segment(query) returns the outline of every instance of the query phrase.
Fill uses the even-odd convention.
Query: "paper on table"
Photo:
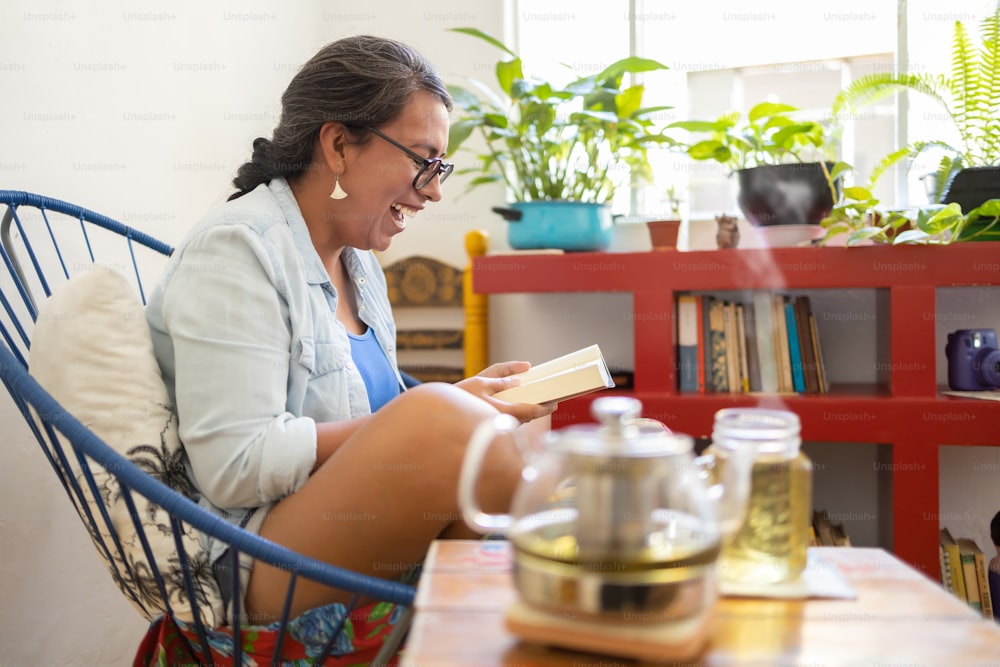
[[[817,555],[809,552],[806,569],[796,581],[773,584],[746,584],[727,581],[720,575],[720,594],[726,597],[750,597],[784,599],[826,598],[833,599],[856,599],[857,595],[836,567],[824,561]]]

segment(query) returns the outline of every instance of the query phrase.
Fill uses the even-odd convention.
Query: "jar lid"
[[[720,410],[715,415],[712,438],[714,444],[724,447],[732,447],[744,445],[754,445],[762,452],[781,452],[800,445],[800,420],[796,414],[785,410],[758,408],[729,408]]]

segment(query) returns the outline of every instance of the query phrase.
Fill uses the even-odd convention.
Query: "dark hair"
[[[995,546],[1000,547],[1000,511],[994,516],[991,522],[990,527],[991,538]]]
[[[395,120],[413,93],[423,90],[438,96],[450,112],[452,108],[451,97],[436,71],[424,57],[407,45],[390,39],[363,35],[341,39],[325,46],[299,69],[282,95],[282,113],[271,139],[261,138],[254,139],[252,159],[240,167],[233,183],[238,190],[228,198],[234,199],[277,177],[293,180],[311,167],[316,140],[323,124],[332,121],[343,122],[359,144],[370,139],[364,128],[380,126]]]

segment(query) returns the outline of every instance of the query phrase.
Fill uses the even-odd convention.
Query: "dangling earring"
[[[335,185],[333,190],[330,195],[330,199],[339,200],[346,198],[349,194],[340,186],[340,176],[338,173],[335,177]]]

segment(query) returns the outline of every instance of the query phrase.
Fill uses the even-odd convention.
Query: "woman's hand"
[[[524,423],[551,414],[558,405],[554,402],[541,404],[513,403],[494,398],[494,394],[518,385],[519,381],[511,376],[528,370],[532,365],[525,361],[511,361],[494,364],[476,375],[458,382],[457,386],[486,401],[503,413],[510,414]]]

